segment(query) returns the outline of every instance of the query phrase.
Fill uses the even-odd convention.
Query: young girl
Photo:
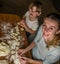
[[[26,30],[28,38],[31,34],[34,34],[39,26],[38,20],[38,16],[40,16],[41,12],[41,7],[42,3],[38,1],[36,1],[34,2],[29,5],[29,9],[25,14],[23,17],[24,18],[20,21],[20,25]]]
[[[60,42],[60,15],[56,13],[50,13],[52,14],[48,14],[44,19],[44,22],[43,23],[39,29],[39,30],[36,37],[32,43],[26,48],[24,49],[20,49],[19,51],[20,55],[21,55],[32,49],[32,51],[33,59],[31,59],[24,57],[20,57],[20,60],[21,58],[24,62],[25,61],[29,63],[36,64],[51,64],[57,61],[58,59],[59,61],[60,55],[59,51],[60,53],[60,44],[59,46]]]

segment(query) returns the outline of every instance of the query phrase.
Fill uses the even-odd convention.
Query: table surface
[[[11,24],[15,24],[21,20],[22,19],[18,16],[13,14],[0,14],[0,25],[2,20],[2,22],[3,22],[7,21],[5,22],[10,22]],[[23,47],[21,48],[24,48],[28,46],[28,42],[27,37],[24,29],[22,32],[21,28],[23,27],[19,27],[20,31],[20,33],[23,37],[25,39],[21,42],[23,42]],[[30,51],[26,53],[26,56],[30,58],[31,58],[31,56]],[[0,57],[0,61],[1,60],[5,59],[5,57]],[[0,38],[3,34],[3,32],[2,34],[0,29]]]
[[[20,32],[24,39],[23,41],[24,45],[23,43],[23,48],[26,48],[28,46],[28,42],[27,37],[24,29],[22,32],[20,28],[20,31]],[[31,58],[31,53],[29,52],[31,51],[27,52],[26,56],[30,58]],[[19,27],[21,28],[23,27]]]
[[[22,49],[23,48],[24,48],[28,46],[28,42],[27,37],[25,31],[26,30],[20,30],[24,28],[20,27],[19,26],[21,36],[25,39],[20,43],[24,42],[23,43]],[[27,58],[28,57],[31,58],[31,56],[30,51],[25,54]],[[1,60],[7,59],[4,57],[0,57],[0,61]],[[12,64],[13,64],[13,63],[12,62]]]

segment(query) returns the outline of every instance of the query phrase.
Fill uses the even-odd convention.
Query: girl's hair
[[[56,21],[58,24],[58,30],[60,30],[60,15],[56,13],[51,13],[46,16],[46,17]],[[47,44],[48,42],[47,47],[48,47],[52,45],[55,46],[60,45],[60,33],[55,35],[57,36],[50,42],[48,40]]]
[[[41,11],[42,3],[39,1],[36,1],[32,2],[29,6],[29,8],[33,8],[31,7],[36,6],[37,8],[37,10],[36,11],[40,13]]]

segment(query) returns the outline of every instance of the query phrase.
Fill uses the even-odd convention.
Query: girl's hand
[[[21,26],[25,28],[26,26],[26,24],[24,20],[21,20],[20,22],[20,26]]]

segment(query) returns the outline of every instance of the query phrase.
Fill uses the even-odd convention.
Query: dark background
[[[36,0],[0,0],[0,13],[4,13],[15,14],[21,17],[23,16],[28,9],[29,4],[34,1]],[[48,14],[48,13],[55,12],[60,14],[60,0],[37,0],[40,1],[43,3],[42,9],[42,13],[39,20],[40,24],[42,23],[42,20],[44,16]]]
[[[0,0],[0,13],[7,13],[16,14],[20,16],[22,16],[28,9],[29,4],[35,0]],[[55,12],[60,13],[60,0],[38,0],[41,1],[43,4],[42,15],[45,16],[43,15],[47,14],[51,12]]]
[[[23,16],[28,9],[29,4],[34,1],[36,0],[0,0],[0,13],[6,13],[11,14],[15,14],[21,17]],[[37,0],[40,1],[43,3],[42,9],[42,13],[40,17],[39,22],[41,25],[43,17],[49,13],[54,12],[55,12],[60,14],[60,0]]]

